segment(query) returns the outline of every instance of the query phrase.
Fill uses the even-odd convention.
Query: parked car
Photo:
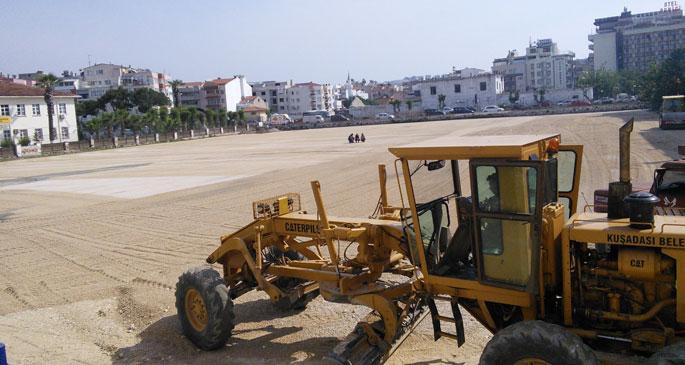
[[[347,116],[340,114],[336,114],[332,116],[331,117],[331,121],[334,122],[345,122],[350,121],[350,117],[349,119]]]
[[[599,104],[610,104],[614,103],[615,100],[612,98],[608,97],[604,97],[597,100],[598,105]]]
[[[454,107],[450,113],[451,114],[471,114],[475,112],[471,109],[466,107]]]
[[[285,125],[291,123],[292,123],[292,121],[288,114],[272,114],[270,119],[270,123],[273,125]]]
[[[587,106],[591,106],[592,104],[589,100],[583,99],[578,99],[571,102],[571,106],[576,107]]]
[[[567,100],[562,100],[557,103],[557,106],[569,106],[573,103],[571,101]]]
[[[379,113],[376,115],[376,119],[381,120],[394,120],[395,118],[395,116],[391,114],[382,112],[383,113]]]
[[[425,109],[424,112],[427,116],[435,116],[439,115],[440,116],[444,116],[445,114],[445,112],[441,110],[435,109]]]
[[[454,108],[447,107],[443,107],[442,111],[446,114],[448,114],[452,113]]]
[[[487,105],[489,106],[485,106],[482,110],[483,113],[497,113],[502,112],[505,110],[495,105]]]

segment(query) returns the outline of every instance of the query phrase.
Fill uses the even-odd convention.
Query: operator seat
[[[436,268],[436,274],[441,275],[451,274],[457,276],[469,262],[469,254],[471,254],[473,233],[472,214],[473,205],[471,197],[457,197],[458,220],[458,229],[452,237],[448,245],[444,255],[441,259]]]

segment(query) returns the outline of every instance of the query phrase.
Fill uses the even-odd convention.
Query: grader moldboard
[[[379,166],[380,200],[372,218],[329,218],[317,180],[311,183],[317,210],[315,215],[301,211],[299,195],[291,193],[253,203],[254,221],[236,232],[222,237],[220,246],[209,256],[206,262],[223,266],[223,277],[209,266],[184,272],[177,285],[176,306],[185,335],[198,347],[207,351],[224,346],[234,326],[233,299],[254,289],[264,290],[278,308],[301,309],[318,294],[328,301],[366,306],[373,310],[326,358],[341,364],[371,364],[384,362],[424,316],[431,314],[435,339],[448,336],[461,346],[466,338],[460,307],[468,312],[494,334],[480,358],[481,364],[562,364],[625,363],[639,359],[685,361],[685,218],[652,215],[652,196],[630,196],[629,153],[632,119],[620,129],[621,180],[610,184],[609,214],[585,212],[576,214],[583,147],[560,145],[560,135],[533,135],[442,138],[389,149],[397,158],[395,166],[401,205],[388,205],[386,166]],[[469,180],[461,181],[458,162],[468,163]],[[470,196],[462,195],[462,185],[470,188]],[[449,314],[439,313],[438,308],[450,307]],[[450,303],[444,307],[436,305],[437,300]],[[428,180],[419,183],[420,172]]]

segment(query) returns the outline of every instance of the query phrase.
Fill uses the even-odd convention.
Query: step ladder
[[[429,296],[426,300],[431,314],[434,331],[434,340],[437,340],[442,337],[450,338],[457,341],[458,347],[461,347],[465,342],[463,320],[458,303],[457,298],[438,296]],[[435,301],[436,300],[446,301],[450,302],[452,313],[452,317],[443,316],[439,314]],[[441,330],[441,322],[446,322],[454,324],[456,330],[455,334],[445,332]]]

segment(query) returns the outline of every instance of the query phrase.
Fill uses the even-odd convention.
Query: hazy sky
[[[579,57],[587,57],[587,36],[592,31],[594,18],[619,15],[625,5],[634,13],[659,10],[663,5],[663,0],[576,0],[572,1],[522,0],[439,1],[435,0],[148,0],[0,0],[0,72],[12,74],[40,70],[58,73],[64,70],[76,71],[92,62],[109,62],[163,71],[175,78],[192,81],[244,73],[249,81],[278,80],[342,82],[349,71],[355,79],[392,80],[406,76],[448,73],[453,66],[490,69],[493,58],[504,57],[509,49],[524,51],[530,39],[553,38],[562,50],[571,50]]]

